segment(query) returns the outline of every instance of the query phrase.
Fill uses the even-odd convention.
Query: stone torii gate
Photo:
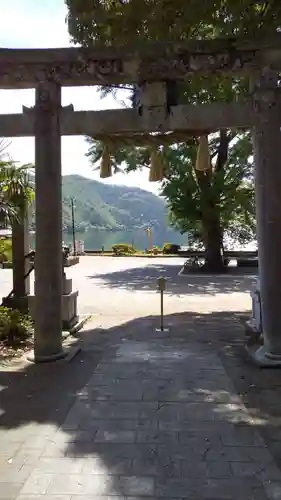
[[[276,76],[281,68],[281,36],[263,42],[231,40],[196,41],[174,44],[153,44],[138,48],[113,49],[109,48],[21,49],[0,49],[0,89],[36,88],[35,106],[16,115],[0,115],[0,137],[35,136],[36,190],[35,330],[35,361],[39,362],[58,359],[64,356],[62,345],[62,250],[61,135],[90,135],[96,137],[125,135],[136,136],[156,132],[163,134],[170,132],[187,136],[214,132],[223,128],[253,129],[256,177],[256,196],[260,279],[264,334],[264,345],[256,353],[256,360],[263,365],[281,364],[281,166],[281,98]],[[253,75],[249,98],[241,102],[167,106],[167,82],[186,82],[196,73],[211,74],[215,72],[237,75]],[[61,103],[61,87],[121,83],[141,85],[141,108],[95,111],[74,111],[72,106],[62,108]]]

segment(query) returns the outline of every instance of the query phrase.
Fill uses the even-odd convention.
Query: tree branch
[[[226,130],[220,130],[220,141],[217,153],[217,158],[215,167],[215,171],[218,172],[222,170],[228,159],[228,148],[231,141],[232,141],[236,134],[234,132],[234,137],[232,131],[229,135]]]

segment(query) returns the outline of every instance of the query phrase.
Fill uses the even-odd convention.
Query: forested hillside
[[[78,175],[69,175],[63,177],[63,221],[64,229],[67,230],[71,228],[71,210],[70,197],[75,198],[75,221],[76,229],[82,230],[91,227],[110,229],[114,230],[121,229],[134,229],[140,227],[152,225],[156,228],[166,227],[168,223],[167,216],[167,208],[164,200],[149,192],[133,187],[107,185],[100,182],[82,177]]]

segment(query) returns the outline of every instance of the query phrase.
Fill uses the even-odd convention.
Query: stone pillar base
[[[71,328],[78,322],[79,318],[77,312],[77,305],[78,291],[74,291],[66,295],[62,295],[62,328],[67,330]],[[35,296],[31,294],[28,298],[28,303],[30,315],[34,320],[35,314]]]
[[[72,291],[71,293],[62,296],[62,312],[63,328],[65,329],[69,329],[73,327],[78,321],[79,319],[77,313],[77,307],[78,291]]]
[[[47,356],[36,356],[35,358],[34,352],[33,352],[26,356],[28,357],[26,359],[31,362],[36,363],[44,363],[58,361],[58,360],[63,359],[68,355],[63,349],[62,351],[53,355]]]
[[[259,347],[255,346],[251,347],[247,346],[246,349],[250,357],[254,363],[258,366],[262,368],[281,368],[281,353],[280,355],[276,355],[269,353],[264,345]]]
[[[60,362],[64,363],[72,361],[73,358],[81,351],[81,347],[78,345],[72,345],[68,346],[64,346],[66,347],[60,352],[56,354],[49,356],[36,356],[34,355],[34,351],[30,352],[26,357],[28,361],[36,364],[40,364],[54,362]]]

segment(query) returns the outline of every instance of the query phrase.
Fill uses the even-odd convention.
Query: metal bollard
[[[167,280],[165,277],[161,277],[157,279],[158,285],[158,291],[160,291],[160,330],[158,327],[156,330],[157,332],[161,331],[162,332],[164,331],[168,332],[170,330],[165,328],[164,327],[164,292],[166,289],[166,284]]]

